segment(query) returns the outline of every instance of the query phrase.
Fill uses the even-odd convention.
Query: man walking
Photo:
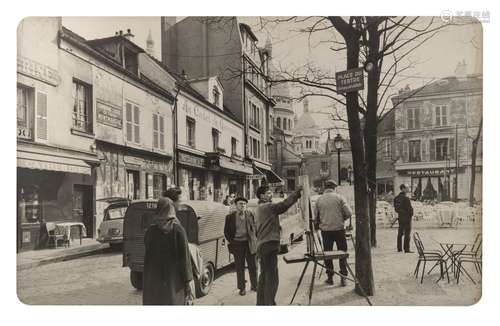
[[[408,198],[407,194],[410,190],[406,184],[401,184],[400,187],[401,192],[395,197],[394,202],[394,206],[395,210],[398,214],[398,225],[397,248],[398,252],[402,252],[402,238],[404,234],[404,249],[405,253],[411,253],[410,248],[410,242],[411,222],[413,214],[413,210],[410,199]]]
[[[257,248],[256,227],[253,214],[247,210],[247,198],[239,197],[234,200],[236,210],[226,216],[225,222],[224,233],[225,237],[229,243],[228,245],[229,251],[234,255],[237,278],[237,287],[241,296],[246,295],[245,265],[245,259],[248,266],[251,286],[251,291],[257,291],[257,273],[255,253]]]
[[[325,182],[325,192],[317,200],[315,208],[316,221],[321,233],[323,241],[324,251],[332,251],[335,242],[338,250],[347,251],[347,243],[344,225],[344,221],[350,218],[352,214],[350,209],[347,204],[345,199],[339,194],[334,191],[337,185],[332,179]],[[325,260],[327,279],[325,282],[330,285],[333,285],[334,266],[332,260]],[[339,259],[340,274],[347,276],[347,259]],[[341,276],[341,286],[345,286],[346,282],[345,278]]]
[[[276,305],[275,298],[279,283],[277,256],[280,249],[280,238],[281,228],[279,222],[279,215],[285,212],[300,198],[302,188],[301,186],[286,199],[278,203],[272,203],[272,193],[268,186],[260,186],[256,193],[259,205],[256,210],[257,234],[257,251],[260,261],[260,272],[257,293],[257,305]]]

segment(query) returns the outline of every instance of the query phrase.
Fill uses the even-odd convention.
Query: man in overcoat
[[[398,215],[398,223],[397,248],[398,252],[402,252],[402,239],[404,235],[404,249],[405,253],[411,253],[410,248],[410,244],[411,222],[413,214],[413,210],[410,199],[406,194],[410,191],[409,187],[405,184],[401,184],[400,187],[401,192],[394,199],[394,208]]]

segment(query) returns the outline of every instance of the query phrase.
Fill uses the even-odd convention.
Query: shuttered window
[[[45,140],[49,139],[48,138],[47,114],[47,96],[45,93],[37,92],[37,128],[37,138]]]
[[[161,115],[153,113],[153,147],[159,149],[164,150],[164,119]]]
[[[140,143],[140,116],[139,107],[130,103],[126,103],[126,137],[127,141],[134,142],[138,144]]]

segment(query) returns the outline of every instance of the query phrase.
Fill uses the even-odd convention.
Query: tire
[[[204,270],[200,277],[195,279],[195,283],[196,297],[199,298],[204,296],[208,294],[209,293],[213,283],[215,276],[215,270],[213,265],[209,262],[204,265]]]
[[[143,274],[142,272],[132,271],[130,273],[130,279],[132,286],[138,290],[142,290],[143,286]]]

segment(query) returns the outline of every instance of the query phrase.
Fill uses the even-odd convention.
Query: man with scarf
[[[257,228],[257,251],[260,261],[260,272],[257,293],[257,305],[276,305],[275,298],[279,284],[279,280],[277,258],[280,248],[281,227],[279,223],[279,215],[287,211],[301,196],[302,185],[286,199],[278,203],[272,203],[272,193],[268,186],[260,186],[256,193],[259,203],[255,213]]]
[[[144,240],[145,244],[145,251],[143,281],[143,305],[184,305],[191,296],[191,289],[189,283],[193,279],[191,262],[186,233],[176,217],[173,203],[171,199],[163,197],[158,200],[154,223],[148,229],[145,234]]]
[[[254,217],[251,211],[247,211],[247,199],[243,197],[239,197],[234,200],[236,210],[227,215],[225,221],[224,233],[225,237],[229,243],[228,246],[229,250],[234,256],[237,278],[237,287],[241,296],[246,295],[245,264],[245,259],[247,263],[252,291],[257,291],[257,273],[255,253],[256,253],[256,229]]]

